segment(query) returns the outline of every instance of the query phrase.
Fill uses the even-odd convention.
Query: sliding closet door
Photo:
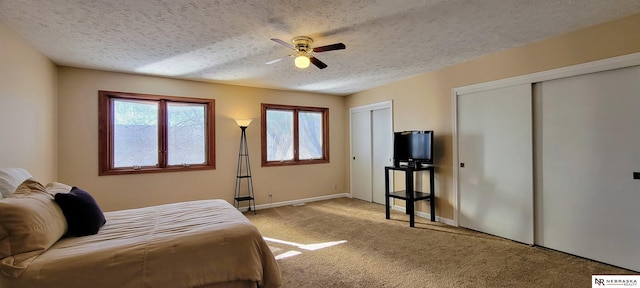
[[[532,112],[531,85],[527,84],[468,94],[458,96],[458,134],[459,172],[458,176],[459,214],[459,222],[461,226],[525,243],[533,243],[533,181]]]
[[[352,112],[351,117],[351,191],[352,197],[371,202],[372,200],[372,166],[371,113],[369,110]]]
[[[385,204],[385,188],[384,167],[392,164],[393,133],[392,122],[392,106],[390,101],[351,108],[350,112],[351,132],[351,178],[350,180],[352,197],[375,203]]]
[[[385,186],[384,167],[393,165],[393,149],[393,133],[391,108],[386,108],[382,109],[377,109],[372,111],[372,166],[373,170],[372,177],[372,201],[379,204],[385,204]]]
[[[626,68],[543,82],[537,85],[535,90],[537,175],[536,186],[536,244],[619,266],[640,271],[640,180],[634,180],[633,172],[640,172],[640,66]]]

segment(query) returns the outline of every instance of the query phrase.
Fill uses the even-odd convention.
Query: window
[[[262,166],[272,166],[325,163],[329,163],[329,143],[328,108],[322,108],[266,104],[262,104]]]
[[[215,169],[214,122],[214,100],[128,93],[104,91],[99,91],[99,175],[106,175],[157,172],[211,169]]]

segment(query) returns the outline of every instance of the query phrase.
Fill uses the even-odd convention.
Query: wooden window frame
[[[330,162],[329,121],[329,108],[316,107],[298,106],[262,103],[261,122],[261,149],[262,167],[284,166],[328,163]],[[294,133],[293,138],[294,151],[293,160],[277,161],[267,161],[267,110],[280,110],[293,112],[293,129]],[[322,113],[323,137],[323,143],[322,148],[324,157],[320,159],[315,159],[299,160],[299,140],[298,117],[298,112],[318,112]]]
[[[99,101],[99,176],[113,175],[185,171],[198,170],[208,170],[215,169],[215,99],[194,98],[170,96],[145,94],[124,92],[104,91],[98,91]],[[113,167],[113,161],[114,157],[113,146],[114,117],[112,99],[127,99],[132,100],[155,101],[159,102],[158,129],[158,166],[128,167]],[[166,103],[204,104],[206,106],[205,110],[206,136],[205,158],[206,162],[202,164],[178,165],[167,165],[167,130]]]

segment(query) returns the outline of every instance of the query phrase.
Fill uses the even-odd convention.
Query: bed
[[[73,288],[80,287],[279,287],[281,282],[280,273],[276,260],[257,228],[240,212],[224,200],[200,200],[109,212],[104,212],[105,223],[96,234],[79,237],[64,236],[45,249],[38,248],[36,252],[30,251],[3,259],[2,250],[10,241],[1,240],[11,224],[2,225],[9,217],[4,210],[0,212],[0,233],[0,287],[12,288],[21,287]],[[6,209],[7,200],[15,201],[21,197],[36,197],[40,206],[49,205],[38,210],[50,210],[44,218],[51,218],[48,214],[56,214],[55,202],[51,198],[52,188],[47,186],[48,194],[16,191],[16,195],[0,199],[0,209]],[[37,235],[38,231],[31,231],[29,235]]]

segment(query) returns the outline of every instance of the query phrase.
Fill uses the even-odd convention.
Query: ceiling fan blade
[[[271,40],[282,45],[291,49],[295,49],[295,47],[291,44],[287,42],[280,39],[275,38],[271,38]]]
[[[323,69],[327,67],[327,65],[323,62],[314,57],[309,57],[310,62],[314,64],[314,65],[320,69]]]
[[[323,46],[313,48],[312,51],[317,53],[322,52],[345,49],[346,48],[345,44],[341,43],[336,43],[334,44]]]
[[[279,58],[275,59],[265,63],[266,64],[273,64],[279,62],[283,60],[294,56],[295,55],[289,55]]]

